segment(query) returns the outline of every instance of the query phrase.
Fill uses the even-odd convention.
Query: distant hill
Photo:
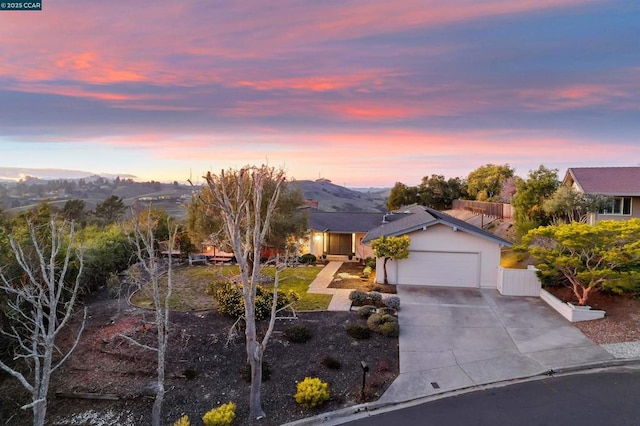
[[[113,195],[123,199],[127,207],[139,203],[151,203],[155,206],[166,209],[169,214],[181,218],[186,217],[186,206],[193,192],[199,191],[200,187],[156,182],[136,182],[129,178],[120,178],[116,179],[89,174],[89,178],[78,178],[83,171],[65,175],[63,170],[56,169],[50,173],[43,170],[38,176],[49,176],[49,179],[31,175],[37,169],[14,169],[7,173],[9,168],[0,168],[0,172],[5,172],[9,180],[0,183],[0,209],[10,214],[15,214],[32,208],[42,201],[46,201],[60,208],[70,199],[81,199],[85,201],[87,210],[93,210],[98,203]],[[326,179],[314,181],[309,180],[293,181],[293,185],[301,190],[305,199],[314,201],[320,211],[386,212],[385,204],[390,189],[372,189],[368,191],[349,189],[332,183]],[[23,176],[21,182],[15,181],[15,176]]]
[[[10,167],[0,167],[0,181],[16,181],[30,177],[46,180],[65,179],[67,180],[86,179],[99,176],[110,179],[114,179],[118,176],[122,179],[130,178],[135,179],[135,176],[126,174],[117,175],[111,174],[99,174],[92,172],[65,169],[45,168],[32,168],[26,167],[22,168]]]
[[[362,192],[336,185],[325,179],[315,181],[307,180],[294,181],[294,185],[298,186],[306,199],[318,202],[318,210],[325,211],[348,211],[371,212],[386,212],[385,202],[388,196],[388,190],[384,189],[377,192]]]

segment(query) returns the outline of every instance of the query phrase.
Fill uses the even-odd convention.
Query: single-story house
[[[480,228],[442,212],[423,206],[413,205],[386,216],[384,223],[370,230],[363,239],[363,243],[368,243],[382,236],[396,236],[407,235],[412,239],[409,248],[410,254],[408,259],[387,262],[387,272],[389,283],[396,284],[477,288],[497,288],[502,246],[511,247],[512,243]],[[383,282],[382,268],[384,259],[380,258],[377,261],[377,282]]]
[[[640,167],[586,167],[582,168],[568,168],[562,184],[571,187],[577,191],[589,195],[602,195],[608,198],[607,204],[599,212],[590,214],[588,220],[591,224],[601,220],[624,220],[632,218],[640,218]]]
[[[382,224],[384,213],[356,212],[327,212],[310,209],[308,210],[309,238],[302,243],[301,253],[310,253],[319,258],[323,255],[334,256],[352,256],[359,259],[374,257],[371,248],[367,245],[362,244],[362,240],[368,231]]]

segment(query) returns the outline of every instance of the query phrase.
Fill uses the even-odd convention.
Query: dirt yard
[[[356,289],[367,292],[372,291],[377,291],[383,293],[396,293],[396,289],[395,285],[388,285],[375,283],[375,277],[376,271],[374,271],[370,277],[366,278],[363,277],[364,266],[357,262],[344,262],[340,267],[334,276],[334,278],[328,288]]]
[[[263,385],[263,405],[268,419],[253,423],[248,416],[249,384],[241,377],[245,367],[244,337],[241,333],[230,337],[228,333],[234,321],[212,311],[172,313],[173,331],[167,365],[166,396],[163,413],[165,424],[170,424],[184,414],[188,414],[196,426],[205,412],[223,403],[234,401],[237,405],[236,424],[276,425],[362,402],[360,391],[362,376],[361,361],[365,361],[372,369],[367,381],[365,400],[376,400],[398,375],[398,339],[375,335],[367,340],[355,340],[344,331],[349,324],[366,324],[355,312],[319,312],[301,313],[298,320],[280,320],[265,355],[270,371],[270,377]],[[81,343],[68,362],[53,374],[47,417],[51,425],[149,425],[155,372],[155,354],[133,346],[117,335],[121,333],[149,343],[154,342],[155,330],[144,320],[150,320],[151,312],[105,298],[89,303],[89,319]],[[20,425],[31,423],[31,411],[23,412],[18,407],[29,402],[28,396],[18,381],[3,373],[0,377],[0,424]],[[297,405],[293,397],[297,383],[307,376],[318,377],[330,384],[331,398],[322,408],[307,410]],[[282,334],[285,329],[298,324],[305,325],[313,332],[312,340],[304,344],[289,343]],[[329,355],[340,363],[340,369],[329,369],[322,364]],[[80,392],[93,399],[80,399]]]

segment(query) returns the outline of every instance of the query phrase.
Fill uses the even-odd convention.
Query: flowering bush
[[[328,384],[326,382],[322,382],[319,378],[314,378],[306,377],[303,381],[297,384],[297,391],[294,397],[297,403],[306,408],[313,408],[322,405],[325,401],[329,399],[330,393]]]
[[[173,426],[190,426],[190,421],[188,416],[186,415],[185,415],[173,423]]]
[[[205,426],[230,426],[235,418],[235,414],[236,404],[231,402],[220,406],[209,411],[204,415],[202,419]]]
[[[242,293],[242,287],[234,285],[230,283],[225,283],[216,286],[214,293],[214,297],[218,304],[218,309],[219,313],[235,318],[241,317],[245,314],[244,307],[244,301]],[[259,285],[256,289],[255,310],[256,320],[262,320],[270,317],[273,298],[273,293]],[[277,309],[280,309],[299,299],[298,295],[294,292],[285,293],[278,290]]]

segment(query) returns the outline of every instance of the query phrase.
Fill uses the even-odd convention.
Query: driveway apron
[[[462,289],[397,285],[397,290],[402,304],[398,315],[401,329],[399,340],[400,374],[381,398],[382,402],[400,402],[453,390],[540,374],[554,369],[613,359],[612,355],[594,343],[538,298],[501,296],[496,290]]]

